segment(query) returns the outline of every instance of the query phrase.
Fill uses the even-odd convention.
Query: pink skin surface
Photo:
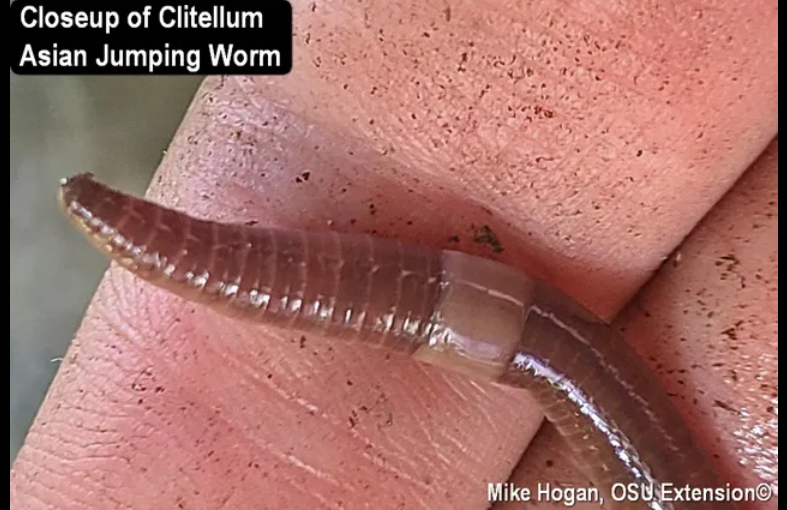
[[[613,323],[656,369],[708,450],[720,459],[723,472],[740,486],[752,487],[768,482],[776,492],[778,484],[778,143],[776,139],[729,193],[722,199],[664,264],[654,277]],[[543,427],[537,435],[510,479],[520,486],[531,487],[545,479],[583,486],[588,484],[573,466],[553,428]],[[742,506],[746,508],[768,509],[777,507],[778,497],[769,502]],[[561,504],[539,503],[531,508],[566,508]],[[518,508],[515,504],[500,504],[492,508],[499,510]],[[594,504],[578,504],[574,508],[599,508]]]
[[[287,78],[209,78],[198,93],[156,175],[148,196],[201,217],[300,228],[371,232],[494,257],[542,276],[610,320],[630,302],[617,324],[659,372],[700,440],[719,457],[719,467],[739,486],[778,482],[777,281],[777,142],[709,216],[704,218],[775,136],[778,124],[778,3],[736,1],[703,9],[683,2],[617,4],[357,2],[297,3],[294,71]],[[103,280],[11,473],[11,508],[375,508],[486,509],[486,482],[559,482],[587,486],[550,428],[537,433],[542,415],[525,395],[509,389],[479,384],[403,358],[353,346],[235,322],[165,294],[113,267]],[[505,248],[499,255],[473,239],[481,225],[489,225]],[[639,297],[630,300],[666,259],[667,263]],[[777,498],[750,508],[777,508]]]

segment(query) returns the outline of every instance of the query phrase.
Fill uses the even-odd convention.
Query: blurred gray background
[[[59,178],[83,171],[94,171],[117,186],[135,193],[143,192],[200,82],[198,77],[21,77],[10,73],[10,420],[10,459],[12,463],[63,356],[81,319],[82,314],[108,262],[69,228],[57,209],[55,198]]]

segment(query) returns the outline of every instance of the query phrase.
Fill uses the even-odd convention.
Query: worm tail
[[[412,352],[430,335],[435,302],[440,289],[441,252],[404,244],[399,241],[330,232],[314,233],[205,221],[110,188],[94,179],[91,174],[81,174],[62,181],[58,201],[66,216],[101,252],[138,276],[183,298],[205,304],[223,314],[252,321],[321,332],[329,335],[368,341],[399,350]]]

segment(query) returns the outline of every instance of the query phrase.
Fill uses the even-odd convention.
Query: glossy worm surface
[[[670,403],[666,393],[641,359],[610,328],[556,290],[502,263],[453,251],[442,251],[369,236],[271,229],[204,221],[107,187],[84,173],[61,182],[59,204],[71,222],[102,252],[138,276],[158,286],[236,318],[366,342],[407,353],[421,361],[483,379],[529,390],[543,407],[547,419],[556,426],[595,483],[606,490],[607,508],[666,510],[736,508],[720,499],[682,502],[659,496],[664,483],[701,489],[726,488]],[[655,489],[651,502],[612,502],[608,491],[615,483],[636,483]]]

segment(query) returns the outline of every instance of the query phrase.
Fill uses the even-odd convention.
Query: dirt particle
[[[488,225],[484,225],[477,228],[474,237],[474,242],[489,246],[494,253],[502,253],[504,249],[499,239],[492,229]]]
[[[716,399],[715,401],[714,399],[714,406],[729,412],[737,415],[741,413],[737,410],[729,404],[726,403],[720,400]]]
[[[728,271],[733,271],[740,262],[734,254],[728,254],[722,256],[716,261],[715,266],[723,266],[726,262]]]
[[[738,339],[736,327],[731,327],[722,331],[721,334],[727,337],[729,340],[734,341]]]

